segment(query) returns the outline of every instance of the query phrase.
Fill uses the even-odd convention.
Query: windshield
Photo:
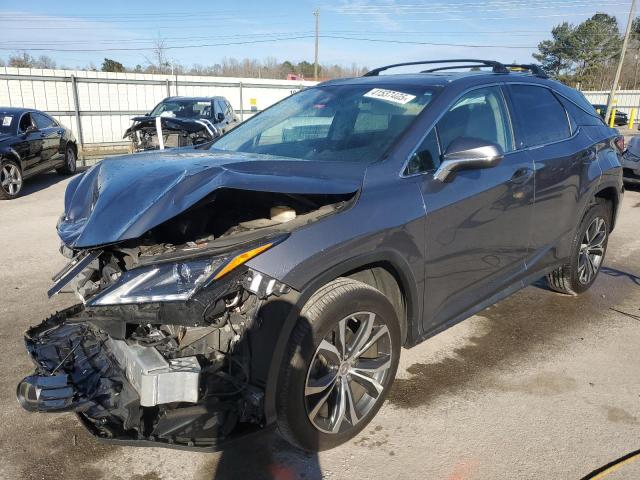
[[[415,118],[433,98],[434,90],[416,86],[375,87],[362,85],[334,85],[307,89],[284,100],[237,127],[214,143],[211,148],[227,151],[264,154],[308,160],[323,160],[370,163],[379,160],[390,146],[407,128]]]
[[[17,120],[17,116],[15,114],[11,113],[0,112],[0,134],[14,134],[16,129]]]
[[[176,100],[163,101],[154,108],[150,115],[153,116],[161,116],[181,118],[212,118],[213,108],[213,101],[209,100],[175,99]]]

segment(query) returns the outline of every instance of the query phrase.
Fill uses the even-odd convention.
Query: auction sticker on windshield
[[[13,118],[12,116],[4,116],[2,122],[2,126],[6,126],[4,127],[10,126]]]
[[[390,90],[378,88],[374,88],[363,95],[365,97],[374,98],[391,102],[399,104],[405,104],[416,98],[416,96],[401,92],[397,91]]]

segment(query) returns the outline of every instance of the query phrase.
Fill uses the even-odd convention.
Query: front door
[[[30,113],[24,113],[20,119],[18,127],[18,140],[14,146],[21,158],[24,174],[27,175],[33,170],[37,170],[42,159],[43,140],[40,133],[32,120]]]
[[[515,151],[511,123],[501,86],[478,88],[462,96],[437,124],[418,149],[417,154],[427,166],[430,158],[433,162],[432,169],[437,168],[442,156],[456,139],[470,138],[501,147],[505,156],[498,165],[490,168],[461,170],[446,182],[438,181],[430,174],[423,175],[422,192],[426,210],[425,299],[425,331],[433,330],[480,304],[508,286],[519,282],[525,271],[525,261],[529,248],[534,192],[533,162],[526,152]],[[426,155],[420,150],[431,150]]]

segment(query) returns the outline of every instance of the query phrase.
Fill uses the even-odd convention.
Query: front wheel
[[[576,231],[572,244],[572,252],[569,262],[547,275],[547,283],[551,289],[562,293],[574,295],[584,292],[593,284],[601,268],[606,251],[611,222],[611,205],[605,201],[599,201],[590,207]]]
[[[354,437],[371,421],[383,403],[395,377],[400,353],[400,331],[397,316],[392,305],[382,293],[369,285],[348,278],[340,278],[322,287],[309,299],[291,336],[290,346],[281,371],[278,395],[278,428],[283,437],[293,444],[306,450],[322,450],[334,447]]]
[[[17,197],[22,189],[23,183],[22,171],[16,162],[12,160],[0,160],[0,200],[9,200]]]

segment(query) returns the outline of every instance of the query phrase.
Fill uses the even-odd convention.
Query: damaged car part
[[[133,152],[152,150],[199,145],[209,142],[221,135],[221,131],[209,121],[204,119],[185,119],[157,116],[138,116],[132,118],[133,125],[126,130],[123,136],[124,139],[130,139]]]
[[[37,368],[18,387],[19,402],[30,411],[76,411],[85,426],[99,438],[122,444],[218,450],[237,438],[276,426],[288,441],[310,451],[331,448],[357,435],[378,412],[393,382],[402,346],[410,347],[548,274],[549,288],[574,295],[588,289],[598,274],[623,191],[616,132],[606,127],[580,93],[547,78],[531,65],[506,66],[494,61],[463,60],[463,66],[477,65],[480,71],[468,74],[446,70],[416,74],[379,76],[380,68],[364,78],[332,81],[303,90],[255,116],[209,145],[105,159],[69,182],[57,230],[70,265],[54,278],[52,295],[72,288],[83,304],[59,313],[27,332],[25,342]],[[584,276],[589,256],[599,259]]]

